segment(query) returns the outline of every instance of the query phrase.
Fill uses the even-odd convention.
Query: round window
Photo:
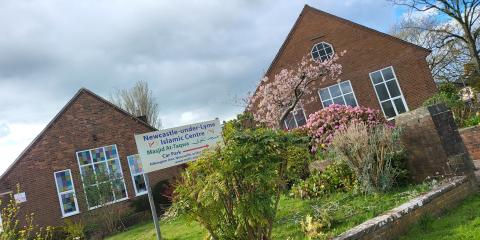
[[[324,42],[320,42],[322,43],[318,43],[312,48],[311,52],[313,59],[318,60],[324,61],[331,58],[333,56],[334,52],[333,48],[331,44]]]

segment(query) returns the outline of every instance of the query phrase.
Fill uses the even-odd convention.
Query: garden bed
[[[330,229],[325,232],[331,236],[337,235],[366,220],[374,217],[386,211],[402,204],[430,190],[430,185],[426,184],[406,187],[396,189],[388,193],[366,195],[347,192],[339,192],[331,194],[319,199],[305,200],[287,197],[281,199],[273,232],[273,239],[305,239],[299,223],[304,219],[306,215],[314,215],[318,209],[329,208],[331,213],[331,220],[332,224]],[[184,216],[180,216],[173,219],[162,220],[161,225],[162,233],[165,239],[201,239],[205,236],[206,232],[200,225],[193,221],[188,220]],[[151,223],[143,223],[132,227],[123,232],[108,238],[110,240],[136,239],[143,240],[155,239],[155,231]]]

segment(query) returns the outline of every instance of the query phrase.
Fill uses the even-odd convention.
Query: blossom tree
[[[342,72],[342,66],[338,62],[339,57],[345,55],[345,50],[339,55],[334,54],[331,58],[324,61],[314,60],[309,54],[303,57],[302,61],[297,64],[293,69],[283,69],[271,79],[264,77],[261,82],[254,95],[250,97],[247,111],[252,112],[255,120],[272,128],[280,128],[282,122],[290,113],[296,109],[299,104],[305,104],[313,101],[314,97],[307,98],[313,91],[312,85],[315,85],[328,79],[339,81],[339,77]]]

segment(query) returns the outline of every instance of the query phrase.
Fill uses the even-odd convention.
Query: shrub
[[[171,210],[181,212],[198,222],[206,229],[212,239],[271,239],[271,233],[281,193],[285,186],[285,178],[287,163],[287,150],[289,146],[308,143],[308,139],[292,133],[267,129],[245,130],[237,131],[226,141],[225,146],[214,151],[206,152],[194,162],[190,163],[188,167],[182,175],[181,180],[176,187],[174,198],[174,203]]]
[[[394,168],[393,160],[403,151],[399,139],[401,130],[383,125],[379,125],[373,128],[369,128],[365,123],[355,123],[336,133],[336,135],[331,145],[331,149],[336,155],[339,160],[345,161],[353,172],[354,172],[360,188],[363,192],[368,193],[379,191],[387,191],[392,187],[398,174],[398,169]]]
[[[354,107],[334,104],[317,112],[310,115],[305,128],[307,128],[308,135],[312,138],[312,151],[316,151],[317,148],[326,148],[331,143],[336,131],[345,129],[349,124],[362,122],[363,123],[370,127],[386,123],[386,120],[383,115],[378,110],[362,107]]]
[[[325,229],[330,227],[331,224],[329,219],[325,221],[319,220],[314,219],[312,216],[308,215],[300,222],[301,228],[304,234],[307,238],[308,239],[329,239],[328,235],[324,233]]]
[[[477,112],[476,115],[473,116],[465,121],[465,127],[468,127],[480,125],[480,112]]]
[[[287,147],[286,155],[287,159],[287,171],[286,176],[287,186],[291,186],[296,183],[305,179],[310,175],[309,168],[309,163],[311,163],[313,159],[313,155],[309,151],[307,145],[303,146],[291,146]]]
[[[290,195],[299,198],[317,198],[329,193],[341,190],[349,190],[353,188],[355,183],[355,179],[352,172],[346,164],[346,163],[337,161],[331,164],[322,173],[314,172],[310,177],[305,180],[299,182],[293,186],[290,192]]]
[[[62,229],[65,234],[66,235],[64,239],[67,240],[81,240],[86,239],[84,229],[85,231],[85,225],[81,222],[74,222],[68,219],[66,219],[64,225]]]
[[[157,213],[157,214],[161,214],[171,205],[172,199],[171,201],[173,191],[173,187],[168,180],[164,180],[157,183],[152,189],[152,193]],[[147,194],[142,196],[138,197],[133,200],[130,205],[134,208],[135,212],[150,211],[150,206]]]
[[[21,204],[17,202],[14,198],[12,193],[10,193],[8,201],[5,203],[0,202],[0,211],[2,222],[2,231],[0,231],[0,239],[3,240],[48,240],[52,239],[53,227],[47,227],[44,229],[34,225],[33,223],[34,219],[34,213],[25,215],[24,223],[20,226],[20,220],[18,219],[18,215],[21,209]],[[20,193],[20,187],[21,186],[17,185],[17,193]]]

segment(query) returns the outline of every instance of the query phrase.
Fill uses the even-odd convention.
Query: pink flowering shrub
[[[386,119],[380,111],[373,109],[359,106],[355,107],[334,104],[310,115],[306,125],[304,127],[307,131],[308,135],[312,138],[312,152],[316,152],[318,147],[323,148],[329,145],[333,139],[335,132],[339,130],[343,130],[347,128],[349,124],[363,122],[369,127],[375,126],[381,124],[387,124]]]

